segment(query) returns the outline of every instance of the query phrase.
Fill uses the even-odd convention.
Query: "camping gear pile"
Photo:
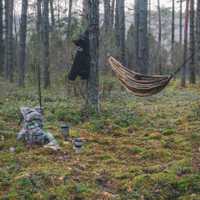
[[[23,118],[23,126],[21,130],[17,135],[17,139],[22,141],[30,145],[44,145],[44,147],[49,148],[56,150],[60,149],[59,148],[59,146],[57,142],[51,133],[43,131],[43,119],[42,112],[41,108],[38,107],[34,108],[25,107],[21,107],[20,110],[21,113]]]

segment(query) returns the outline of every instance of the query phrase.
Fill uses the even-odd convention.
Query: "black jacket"
[[[74,62],[68,76],[69,80],[73,81],[78,77],[76,76],[80,76],[81,79],[86,80],[89,78],[90,68],[90,62],[89,45],[89,32],[87,29],[78,39],[74,41],[74,43],[78,48],[74,61]]]

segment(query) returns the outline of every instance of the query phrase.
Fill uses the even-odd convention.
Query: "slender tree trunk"
[[[57,20],[59,29],[60,29],[61,21],[61,12],[60,8],[61,4],[60,6],[60,0],[57,0]]]
[[[43,75],[44,87],[45,89],[49,87],[50,85],[50,81],[49,64],[49,5],[49,0],[43,0],[43,11],[42,30],[42,34],[43,52]]]
[[[115,4],[115,0],[112,0],[110,14],[110,21],[111,19],[110,25],[112,28],[113,30],[114,24],[114,18]]]
[[[183,60],[186,61],[188,53],[188,30],[189,14],[189,10],[190,0],[186,0],[186,4],[185,19],[184,37],[184,51]],[[182,70],[181,86],[184,87],[186,86],[186,65],[185,65]]]
[[[6,33],[6,37],[5,56],[5,78],[12,82],[13,80],[13,8],[14,4],[13,0],[6,0],[5,3],[5,21]]]
[[[72,12],[72,0],[69,0],[69,6],[68,19],[67,33],[67,39],[69,40],[71,36],[71,26]]]
[[[196,25],[197,28],[196,29],[196,52],[197,56],[196,54],[197,60],[198,68],[200,68],[200,1],[197,1],[197,9],[196,20],[197,18]]]
[[[89,32],[90,48],[90,74],[88,82],[88,109],[91,111],[99,112],[99,70],[98,66],[99,54],[99,0],[88,0],[89,4],[89,24],[90,28]]]
[[[3,33],[3,0],[0,0],[0,74],[1,76],[3,72],[4,56],[4,48]]]
[[[183,30],[182,32],[183,28],[183,23],[182,25],[183,21],[182,23],[183,19],[183,0],[180,0],[180,9],[179,24],[179,42],[181,46],[182,42],[182,36],[183,32],[182,34]]]
[[[18,24],[16,15],[16,11],[14,8],[13,13],[13,66],[17,66],[19,69],[18,64],[19,66],[19,57],[18,59],[19,55],[19,37]]]
[[[196,77],[195,60],[195,15],[194,0],[191,0],[190,5],[190,53],[192,56],[192,58],[190,64],[190,82],[191,84],[195,84],[196,82]]]
[[[192,160],[193,172],[198,173],[200,172],[200,150],[199,152],[200,143],[199,136],[198,138],[194,137],[196,138],[191,140],[192,144]],[[197,63],[198,69],[200,66],[200,2],[199,0],[197,1],[197,5],[196,20],[197,18],[196,27],[196,53]]]
[[[36,20],[37,24],[36,22],[36,27],[38,35],[38,38],[42,39],[41,38],[41,33],[42,19],[42,15],[41,6],[42,0],[37,0],[37,22]],[[40,40],[39,43],[41,42]]]
[[[135,51],[136,49],[135,54],[135,56],[133,56],[135,59],[136,66],[138,67],[140,66],[137,66],[138,62],[139,52],[139,0],[135,0],[135,12],[134,16],[135,28],[135,33],[136,39],[134,40],[135,42]],[[140,71],[140,68],[136,69],[139,71]]]
[[[116,39],[117,47],[119,48],[120,52],[120,58],[119,58],[121,62],[125,65],[125,13],[124,0],[116,0],[116,23],[115,27]]]
[[[111,17],[111,13],[110,0],[104,0],[104,31],[106,35],[111,29],[110,30]]]
[[[151,0],[149,0],[149,18],[148,16],[149,20],[149,25],[148,23],[149,30],[148,31],[150,35],[151,31],[151,14],[152,4]]]
[[[19,86],[24,86],[25,73],[25,69],[26,53],[26,44],[27,26],[27,16],[28,4],[28,0],[23,0],[22,3],[21,19],[20,28],[20,39],[19,56]]]
[[[40,106],[42,107],[41,90],[41,65],[43,57],[42,52],[42,12],[41,8],[42,4],[42,0],[37,0],[37,17],[36,24],[37,36],[37,40],[35,44],[35,48],[37,52],[36,53],[35,59],[36,75],[37,78],[36,78],[38,85],[38,98]]]
[[[4,0],[5,10],[5,52],[4,52],[5,54],[4,59],[5,57],[4,64],[4,75],[7,80],[8,78],[8,66],[7,68],[8,62],[8,54],[7,56],[8,50],[8,7],[9,9],[8,3],[10,3],[6,0]]]
[[[136,30],[136,36],[137,40],[136,45],[136,61],[137,65],[139,68],[141,73],[146,74],[148,73],[149,57],[148,38],[148,24],[147,20],[148,16],[148,1],[146,0],[135,0],[136,4],[135,16]]]
[[[119,42],[118,44],[119,40],[119,36],[118,32],[119,28],[119,1],[121,0],[116,0],[115,13],[115,26],[116,40],[117,46],[119,46]]]
[[[54,0],[49,0],[50,5],[51,19],[51,28],[53,32],[55,29],[55,21],[54,8]]]
[[[161,11],[160,4],[160,0],[157,0],[158,8],[158,16],[159,26],[158,41],[158,71],[161,75],[162,69],[162,59],[161,54],[162,56],[161,52],[162,38],[162,31],[161,16]]]
[[[174,64],[174,52],[175,38],[175,0],[172,0],[172,25],[171,40],[171,62],[173,66]]]
[[[37,52],[37,62],[39,66],[39,68],[42,62],[42,43],[41,45],[42,41],[42,12],[41,8],[42,4],[42,0],[37,0],[37,18],[36,22],[37,38],[37,46],[36,44],[37,48],[36,46]]]

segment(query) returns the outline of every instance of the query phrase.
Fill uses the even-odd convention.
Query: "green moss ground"
[[[124,91],[120,90],[118,86],[112,88],[112,92],[105,91],[101,106],[102,112],[99,116],[93,115],[89,121],[81,111],[81,98],[68,97],[64,89],[45,91],[45,128],[52,132],[58,140],[62,148],[58,153],[44,148],[28,147],[16,141],[15,134],[20,130],[19,121],[19,107],[23,105],[36,106],[37,95],[28,88],[23,91],[16,89],[13,85],[1,84],[0,109],[0,199],[9,200],[52,200],[69,200],[113,200],[144,200],[200,200],[200,174],[192,170],[198,165],[198,152],[200,133],[200,92],[197,88],[191,87],[184,89],[177,88],[175,82],[159,95],[148,98],[137,98]],[[71,142],[64,142],[59,130],[59,120],[64,120],[72,125],[71,137],[81,137],[85,140],[84,148],[81,154],[75,154]],[[10,152],[10,147],[16,147],[15,153]],[[192,163],[192,157],[197,159]]]

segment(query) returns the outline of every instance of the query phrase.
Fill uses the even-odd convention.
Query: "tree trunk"
[[[162,59],[161,54],[162,56],[161,52],[162,38],[162,31],[161,16],[161,11],[160,4],[160,0],[157,0],[158,8],[158,16],[159,26],[158,41],[158,73],[161,74],[162,72]]]
[[[184,62],[186,62],[188,53],[188,29],[189,13],[189,8],[190,0],[187,0],[186,3],[185,19],[184,37],[184,53],[183,58]],[[186,86],[186,65],[185,65],[182,70],[181,86],[184,87]]]
[[[41,6],[42,0],[37,0],[37,19],[36,23],[37,21],[36,26],[37,32],[40,37],[38,38],[41,38],[41,29],[42,19]]]
[[[172,0],[172,24],[171,39],[171,62],[173,66],[174,64],[174,51],[175,37],[175,0]]]
[[[42,41],[42,12],[41,10],[42,0],[37,0],[37,17],[36,24],[37,36],[37,40],[36,47],[37,53],[35,54],[37,54],[36,58],[37,56],[37,61],[36,61],[38,65],[38,67],[39,69],[42,62],[42,43],[41,45]]]
[[[192,139],[192,160],[193,172],[198,173],[200,172],[200,150],[199,152],[200,143],[199,136],[197,139],[195,136],[195,139]],[[200,2],[199,0],[197,1],[197,5],[196,20],[197,18],[196,27],[196,51],[197,65],[199,69],[200,67]]]
[[[51,30],[54,31],[55,29],[55,21],[54,8],[54,0],[49,0],[50,2],[49,1],[50,5],[51,19]]]
[[[49,65],[49,5],[49,0],[43,0],[43,10],[42,31],[42,35],[43,53],[43,71],[43,75],[44,87],[45,89],[49,87],[50,86],[50,82]]]
[[[3,0],[0,0],[0,74],[1,76],[3,72],[4,56],[4,48],[3,33]]]
[[[26,53],[26,44],[27,26],[27,16],[28,4],[28,0],[23,0],[22,3],[21,19],[20,28],[20,39],[19,56],[19,86],[24,86],[25,73],[25,69]]]
[[[115,4],[115,0],[112,0],[111,8],[110,13],[110,18],[111,22],[110,20],[110,25],[112,28],[113,30],[114,24],[114,18]]]
[[[148,27],[148,31],[150,35],[151,31],[151,14],[152,4],[151,0],[149,0],[149,5],[148,10],[149,8],[149,14],[148,19],[149,17],[148,22],[149,20]]]
[[[119,60],[125,65],[125,13],[124,0],[116,0],[116,22],[115,27],[116,39],[117,47],[119,48],[120,52],[120,56]]]
[[[197,27],[196,30],[196,50],[197,54],[196,56],[197,58],[198,68],[200,68],[200,1],[197,1],[197,9],[196,20],[197,18],[196,27]]]
[[[192,57],[190,64],[190,82],[191,84],[195,84],[196,83],[195,62],[195,26],[194,28],[195,24],[195,15],[194,0],[191,0],[190,5],[190,54]]]
[[[90,28],[89,32],[90,48],[90,74],[88,82],[88,96],[87,101],[88,99],[88,107],[89,111],[92,111],[99,112],[99,71],[98,67],[99,53],[99,0],[88,0],[89,4],[89,24]]]
[[[69,0],[69,6],[68,19],[67,34],[67,39],[69,42],[69,40],[71,36],[71,26],[72,12],[72,0]]]
[[[136,62],[140,72],[144,74],[148,74],[149,57],[148,38],[148,33],[147,28],[148,30],[148,24],[147,20],[148,16],[148,1],[146,0],[135,0],[135,4],[136,8],[135,13],[136,34],[137,41],[136,44]]]
[[[111,17],[111,13],[110,0],[104,0],[104,31],[106,35],[111,29],[110,30]]]
[[[14,7],[13,2],[14,4],[13,0],[6,0],[5,3],[5,22],[6,34],[5,38],[6,42],[5,47],[5,78],[12,82],[13,80],[13,5]]]
[[[179,24],[179,42],[181,46],[182,44],[182,32],[183,24],[182,26],[183,16],[183,0],[180,0],[180,9]]]

